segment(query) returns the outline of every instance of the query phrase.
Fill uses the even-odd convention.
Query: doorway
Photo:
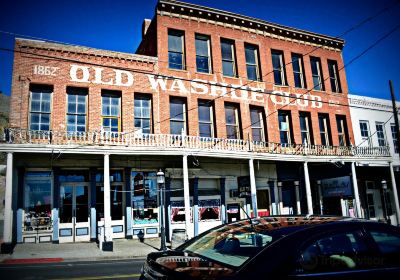
[[[59,242],[73,242],[90,241],[90,227],[89,204],[89,184],[85,183],[65,183],[60,186],[60,190],[59,227]]]
[[[378,189],[368,189],[367,192],[367,207],[368,211],[369,219],[375,220],[384,219],[384,215],[382,205],[380,190]]]

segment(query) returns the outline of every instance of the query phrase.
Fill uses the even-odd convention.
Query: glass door
[[[60,185],[60,201],[59,220],[60,218],[59,227],[59,238],[60,242],[69,242],[90,241],[90,233],[89,202],[89,194],[88,192],[89,188],[88,184],[76,183],[70,183]]]

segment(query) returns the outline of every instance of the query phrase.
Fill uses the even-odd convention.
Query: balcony
[[[9,128],[0,133],[0,142],[7,144],[34,144],[39,145],[74,146],[78,145],[84,147],[108,146],[111,147],[132,147],[170,149],[187,149],[195,151],[236,152],[242,152],[265,154],[275,154],[305,156],[338,156],[366,158],[383,157],[391,157],[389,146],[379,147],[330,146],[314,145],[292,144],[286,144],[270,142],[264,142],[234,139],[214,138],[194,136],[162,134],[143,134],[135,132],[106,132],[102,131],[74,132],[74,133],[62,131],[38,131],[16,128]]]

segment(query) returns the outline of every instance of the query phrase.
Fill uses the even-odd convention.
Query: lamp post
[[[390,220],[388,216],[387,209],[386,193],[387,189],[387,184],[386,180],[382,180],[381,182],[383,191],[383,196],[384,208],[384,212],[386,223],[390,223]]]
[[[164,172],[160,169],[157,173],[157,182],[159,187],[160,193],[160,209],[161,229],[161,246],[160,250],[162,251],[166,251],[167,250],[166,246],[165,235],[165,219],[164,215],[165,199],[165,193],[164,189],[165,183],[165,176]]]

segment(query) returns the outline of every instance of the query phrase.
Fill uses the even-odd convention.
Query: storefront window
[[[171,201],[171,223],[185,223],[185,210],[184,201]],[[191,206],[189,211],[190,213],[190,222],[193,222],[192,212],[192,208]],[[192,202],[191,200],[191,204],[192,206]]]
[[[30,231],[51,230],[52,225],[51,220],[52,196],[52,173],[48,171],[44,172],[27,172],[25,178],[24,195],[24,207],[25,211],[24,226],[24,231]]]
[[[220,220],[220,208],[221,204],[220,203],[220,199],[208,199],[206,200],[199,200],[199,221],[211,221]]]
[[[110,170],[110,195],[111,217],[112,220],[122,220],[123,212],[123,183],[124,179],[122,170]],[[100,172],[96,174],[96,207],[97,221],[104,219],[104,172]]]
[[[133,216],[134,224],[143,224],[158,223],[158,214],[157,191],[157,183],[156,172],[139,172],[133,171],[131,175],[132,180],[131,184],[132,188],[132,196]]]

